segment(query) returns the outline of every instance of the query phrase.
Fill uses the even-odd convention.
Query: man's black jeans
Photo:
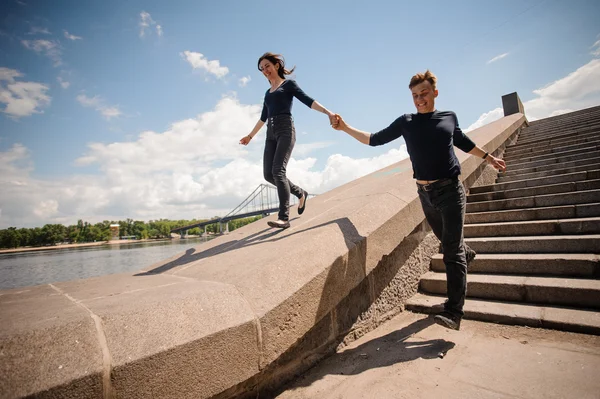
[[[263,161],[263,172],[265,180],[277,187],[279,202],[279,212],[278,216],[279,220],[289,221],[289,211],[290,193],[301,199],[304,191],[287,179],[286,172],[286,167],[291,155],[296,140],[294,124],[291,115],[277,115],[267,119],[267,135],[265,146]]]
[[[460,317],[464,315],[463,309],[466,293],[466,283],[467,270],[466,255],[463,237],[463,232],[466,204],[466,196],[464,187],[458,178],[439,180],[431,184],[424,186],[417,184],[419,197],[427,220],[436,236],[442,242],[443,260],[446,268],[447,282],[447,292],[448,300],[445,305],[445,310],[452,314]]]

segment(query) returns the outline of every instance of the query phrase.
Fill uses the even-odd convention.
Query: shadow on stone
[[[282,235],[285,230],[269,228],[265,229],[239,240],[233,240],[201,251],[198,247],[187,249],[185,253],[178,258],[174,260],[156,267],[152,269],[135,274],[135,276],[142,276],[153,275],[163,273],[180,266],[184,266],[202,259],[214,256],[245,247],[256,245],[267,242],[274,242],[291,237],[298,234],[332,224],[337,224],[342,232],[345,240],[349,248],[365,237],[360,236],[348,218],[343,218],[331,221],[305,229],[299,230],[289,234]]]
[[[320,365],[318,370],[313,371],[295,381],[296,382],[285,389],[290,391],[295,388],[309,386],[329,375],[357,375],[371,369],[386,367],[399,363],[412,361],[420,358],[425,359],[435,359],[445,355],[449,351],[454,348],[455,343],[441,339],[437,339],[421,341],[417,340],[409,340],[414,335],[434,324],[432,317],[425,317],[399,330],[394,331],[384,336],[369,341],[355,348],[349,349],[331,356]]]

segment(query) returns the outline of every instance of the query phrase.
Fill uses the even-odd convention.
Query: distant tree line
[[[129,237],[133,236],[137,239],[151,239],[170,238],[170,231],[175,228],[202,222],[206,220],[173,220],[163,219],[146,222],[127,219],[123,221],[105,221],[93,224],[79,220],[76,225],[65,226],[61,224],[47,224],[43,227],[29,228],[22,228],[10,227],[6,229],[0,230],[0,248],[5,249],[24,247],[35,247],[53,245],[64,243],[81,243],[107,241],[111,239],[110,224],[119,224],[119,237]],[[229,221],[229,232],[260,219],[261,216]],[[216,223],[206,226],[207,233],[219,233],[219,227]],[[205,231],[198,228],[188,229],[188,235],[199,235]]]

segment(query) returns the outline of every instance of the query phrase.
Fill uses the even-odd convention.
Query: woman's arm
[[[314,100],[311,106],[311,109],[313,109],[317,111],[325,114],[329,117],[331,126],[335,121],[335,113],[333,113],[320,104],[318,101]]]
[[[239,143],[245,145],[247,145],[251,140],[264,125],[266,123],[259,119],[255,126],[250,133],[250,134],[242,138]]]

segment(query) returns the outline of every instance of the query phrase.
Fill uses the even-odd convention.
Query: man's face
[[[438,91],[433,89],[432,85],[429,81],[425,81],[411,88],[414,103],[417,109],[417,113],[429,113],[435,111],[435,99],[438,95]]]

